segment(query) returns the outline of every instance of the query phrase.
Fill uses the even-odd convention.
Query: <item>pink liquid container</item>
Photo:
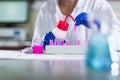
[[[34,54],[44,54],[44,49],[43,45],[35,45],[34,48],[34,52],[33,50]]]

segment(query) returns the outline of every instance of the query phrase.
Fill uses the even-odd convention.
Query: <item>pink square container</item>
[[[43,45],[35,45],[34,48],[34,54],[44,54],[44,49]]]

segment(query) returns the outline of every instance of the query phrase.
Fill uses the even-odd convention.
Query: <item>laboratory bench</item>
[[[117,74],[117,76],[114,76],[115,73],[113,74],[112,75],[110,70],[102,71],[98,71],[91,69],[90,69],[85,65],[86,55],[67,55],[61,54],[63,55],[57,55],[35,54],[28,54],[22,53],[18,51],[12,51],[6,50],[8,51],[0,50],[0,80],[119,80],[120,78],[120,74]]]

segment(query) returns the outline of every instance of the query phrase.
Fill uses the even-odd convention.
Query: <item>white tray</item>
[[[85,54],[87,50],[87,47],[79,46],[74,45],[66,46],[57,46],[51,45],[53,46],[46,46],[46,48],[45,53],[48,54]]]

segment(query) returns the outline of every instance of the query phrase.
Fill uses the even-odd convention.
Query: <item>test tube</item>
[[[60,45],[64,45],[64,41],[62,40],[61,39]]]
[[[75,26],[74,29],[75,33],[78,34],[78,26]]]
[[[55,40],[55,45],[58,45],[58,40]]]
[[[76,41],[78,46],[80,46],[80,40],[78,40]]]
[[[86,45],[90,45],[90,40],[88,40],[88,44]]]
[[[50,45],[53,45],[53,40],[48,41],[50,42]]]
[[[74,29],[75,33],[77,29],[77,26],[75,26]]]
[[[69,42],[67,40],[66,45],[69,45]]]

